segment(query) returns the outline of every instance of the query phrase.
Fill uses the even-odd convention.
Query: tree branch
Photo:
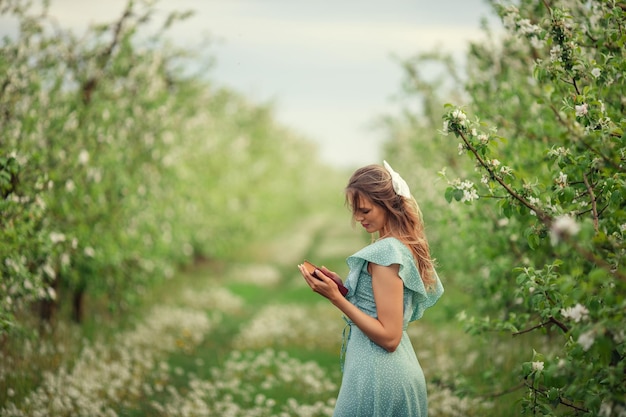
[[[559,403],[563,405],[584,413],[589,413],[589,410],[577,406],[568,400],[563,398],[559,395]],[[526,382],[526,386],[533,391],[546,397],[547,397],[546,391],[539,388],[536,388]]]
[[[103,60],[102,67],[106,63],[112,54],[113,51],[119,42],[124,22],[132,15],[133,2],[129,1],[127,5],[126,9],[123,14],[117,22],[114,29],[113,34],[113,38],[107,49],[102,53],[101,58]]]
[[[480,397],[485,398],[496,398],[516,391],[526,386],[526,382],[522,382],[522,383],[499,392],[496,392],[488,394],[484,394],[480,395]]]
[[[566,128],[567,132],[573,137],[579,140],[582,145],[591,152],[601,158],[604,163],[619,171],[624,170],[621,166],[613,162],[610,158],[606,157],[603,153],[598,150],[594,148],[581,137],[576,136],[576,134],[571,128],[567,121],[562,118],[559,110],[551,103],[549,106],[558,121],[562,126]]]
[[[553,219],[539,208],[533,205],[525,199],[509,186],[491,167],[479,154],[477,150],[473,146],[465,136],[463,132],[459,130],[458,132],[468,149],[472,152],[482,167],[487,170],[491,178],[495,179],[511,196],[523,205],[535,212],[538,218],[546,225],[550,225]]]
[[[480,155],[476,149],[469,141],[461,130],[457,130],[458,135],[461,137],[466,146],[472,153],[481,166],[489,173],[490,177],[497,181],[513,198],[526,207],[535,212],[537,216],[547,228],[552,225],[553,218],[537,207],[533,205],[525,199],[509,186],[491,167]],[[592,252],[585,249],[580,246],[570,237],[564,237],[564,240],[568,243],[580,254],[590,262],[604,269],[621,280],[626,281],[626,275]]]
[[[595,195],[591,186],[588,180],[586,173],[583,173],[583,177],[584,183],[588,191],[592,206],[593,217],[594,225],[594,229],[597,233],[599,229],[599,218],[597,208],[597,203]]]
[[[569,328],[563,323],[553,317],[550,317],[547,321],[531,327],[512,334],[513,337],[528,333],[539,328],[541,328],[549,324],[554,324],[560,328],[565,333],[569,332]]]
[[[115,48],[119,43],[124,22],[132,15],[133,2],[129,1],[123,14],[116,23],[113,32],[113,38],[108,46],[100,55],[98,59],[99,70],[105,67],[106,64],[112,55]],[[84,104],[89,104],[91,100],[91,95],[96,88],[99,80],[99,75],[95,75],[84,81],[82,88],[82,95]]]
[[[575,89],[577,94],[580,95],[580,92],[575,78],[572,79],[572,84],[574,88]]]

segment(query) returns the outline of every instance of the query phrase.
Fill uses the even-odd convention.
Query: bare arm
[[[322,274],[318,272],[318,276],[323,279],[318,279],[310,275],[304,268],[300,267],[301,272],[307,282],[312,289],[327,298],[374,342],[389,352],[394,352],[401,340],[403,324],[403,283],[399,276],[399,265],[383,266],[375,264],[370,264],[373,290],[377,311],[377,318],[369,316],[343,297],[332,280],[323,274],[329,275],[333,273],[325,269]]]

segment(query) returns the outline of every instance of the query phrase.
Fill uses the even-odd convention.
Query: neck
[[[389,237],[391,237],[391,233],[385,230],[382,230],[378,232],[378,239],[376,240],[380,240]]]

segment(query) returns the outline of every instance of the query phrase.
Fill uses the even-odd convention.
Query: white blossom
[[[545,40],[538,38],[540,37],[535,36],[531,36],[530,38],[530,42],[533,48],[538,49],[542,49],[545,45],[546,44]]]
[[[570,154],[570,153],[569,149],[565,148],[561,146],[562,147],[552,148],[548,153],[548,155],[551,156],[566,156]]]
[[[447,135],[449,131],[448,129],[449,127],[449,122],[448,120],[444,120],[443,122],[442,133],[445,135]]]
[[[612,410],[613,406],[612,402],[607,402],[605,399],[601,404],[599,412],[598,416],[602,417],[611,417]]]
[[[49,277],[53,279],[56,278],[56,272],[52,266],[48,263],[47,263],[42,266],[43,273],[44,271]]]
[[[48,295],[51,300],[56,300],[57,296],[55,289],[51,287],[48,287],[47,290]]]
[[[504,175],[512,175],[512,169],[510,167],[506,166],[502,166],[500,169],[500,173]]]
[[[66,192],[67,190],[70,194],[71,193],[75,190],[76,187],[74,182],[71,179],[66,181],[65,186]]]
[[[567,174],[561,172],[560,171],[559,176],[555,181],[558,187],[562,189],[568,186],[567,178]]]
[[[595,335],[592,329],[589,331],[584,333],[579,336],[577,343],[580,344],[583,349],[583,350],[588,351],[593,344],[595,340]]]
[[[78,161],[80,165],[86,165],[89,161],[90,157],[89,152],[83,149],[84,150],[81,150],[78,157]]]
[[[95,255],[95,251],[92,247],[88,246],[84,248],[84,254],[89,257],[94,257]]]
[[[518,32],[523,35],[532,35],[537,33],[541,31],[540,27],[531,23],[529,19],[520,19],[517,23],[519,27]]]
[[[96,183],[100,183],[102,179],[102,170],[97,168],[89,168],[87,172],[87,178],[92,181]]]
[[[52,243],[56,244],[62,242],[64,242],[66,238],[64,234],[62,233],[55,232],[51,232],[49,237],[52,242]]]
[[[559,45],[554,45],[550,51],[550,60],[553,62],[557,61],[555,62],[561,61],[561,46]]]
[[[575,307],[570,307],[561,309],[561,314],[566,318],[572,319],[577,323],[583,320],[588,318],[588,313],[589,313],[588,309],[579,303],[574,306]]]
[[[535,371],[542,371],[544,368],[544,362],[540,361],[536,361],[532,362],[532,370]]]
[[[510,29],[514,29],[515,27],[515,15],[511,13],[507,13],[503,18],[503,24],[505,28]]]
[[[467,119],[467,117],[464,112],[459,109],[455,109],[452,114],[452,115],[460,124],[464,124],[464,123]]]
[[[597,78],[601,75],[601,71],[600,68],[596,68],[598,67],[592,69],[591,74],[593,77]]]
[[[458,179],[452,183],[456,188],[463,191],[463,196],[460,201],[463,202],[470,202],[478,199],[479,197],[474,185],[471,181],[466,180],[462,182]]]
[[[557,218],[552,224],[550,231],[550,236],[551,242],[554,246],[561,240],[565,237],[575,236],[580,230],[580,226],[573,217],[568,215],[564,215]]]
[[[587,114],[588,114],[588,104],[586,103],[584,103],[580,105],[575,105],[575,109],[576,117],[581,117]]]
[[[461,202],[465,202],[469,201],[470,202],[478,199],[479,197],[477,192],[474,188],[470,190],[464,190],[463,195]]]

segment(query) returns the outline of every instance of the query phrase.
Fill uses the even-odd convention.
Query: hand
[[[309,273],[305,267],[301,264],[297,266],[305,280],[312,290],[327,298],[331,301],[338,298],[338,297],[343,298],[337,286],[330,276],[336,277],[337,279],[341,280],[338,274],[324,267],[315,270],[315,276]]]
[[[320,268],[323,274],[327,276],[335,279],[342,283],[344,283],[343,282],[340,276],[336,273],[330,270],[324,266],[323,266]]]

